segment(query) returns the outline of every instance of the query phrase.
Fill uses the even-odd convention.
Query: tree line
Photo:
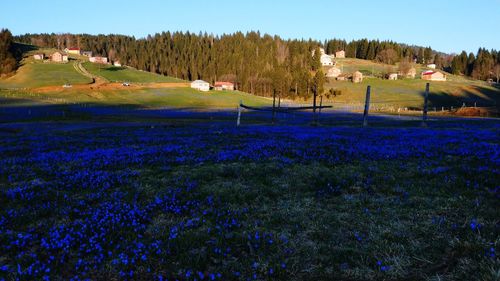
[[[500,75],[500,54],[498,51],[494,50],[489,51],[484,48],[480,48],[476,55],[472,52],[468,54],[464,51],[463,51],[458,55],[454,57],[451,63],[451,71],[453,74],[470,76],[475,79],[486,80],[491,78],[495,78],[497,83],[499,83]]]
[[[270,96],[276,92],[282,97],[293,98],[309,98],[316,88],[314,84],[314,77],[320,68],[319,57],[311,55],[316,48],[322,47],[329,53],[345,49],[347,57],[373,60],[391,64],[404,60],[416,61],[420,63],[436,63],[440,69],[452,69],[453,56],[437,52],[428,47],[411,46],[390,41],[369,40],[365,39],[347,42],[344,40],[334,39],[323,42],[312,40],[285,39],[256,32],[226,34],[218,36],[205,33],[175,32],[162,32],[142,38],[114,34],[106,35],[72,34],[27,34],[14,37],[16,41],[37,46],[61,49],[75,47],[108,57],[113,61],[119,60],[122,64],[131,66],[138,69],[189,80],[203,79],[211,83],[218,81],[229,81],[235,83],[237,89],[259,95]]]
[[[435,51],[430,47],[426,47],[412,46],[391,41],[370,40],[366,39],[347,41],[339,39],[332,39],[324,42],[325,49],[327,53],[334,53],[339,50],[346,50],[346,57],[370,60],[377,60],[384,63],[393,64],[405,58],[424,64],[429,63],[435,60],[436,56],[440,57],[446,55]]]

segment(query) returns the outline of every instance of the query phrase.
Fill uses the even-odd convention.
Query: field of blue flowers
[[[493,280],[500,277],[500,261],[498,255],[500,241],[500,121],[463,122],[455,126],[361,128],[348,126],[329,127],[250,125],[235,128],[233,123],[217,122],[132,124],[89,126],[81,126],[77,123],[27,124],[21,129],[0,129],[0,280],[394,280]]]

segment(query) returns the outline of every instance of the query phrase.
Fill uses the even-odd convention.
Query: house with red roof
[[[443,73],[438,71],[428,70],[421,73],[421,78],[422,80],[435,81],[446,81],[446,74]]]
[[[71,54],[75,54],[80,55],[81,53],[81,52],[80,48],[66,48],[65,51],[66,53]]]
[[[230,82],[218,81],[214,83],[214,89],[219,91],[226,90],[233,91],[235,89],[234,84]]]

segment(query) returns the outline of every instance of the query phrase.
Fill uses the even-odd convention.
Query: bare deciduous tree
[[[397,52],[393,49],[384,49],[386,50],[382,50],[377,56],[376,59],[380,62],[382,62],[388,64],[393,64],[398,61],[398,56]]]
[[[493,72],[496,77],[496,81],[498,85],[499,82],[500,74],[500,64],[496,64],[494,68],[493,67]]]
[[[284,63],[289,54],[289,50],[287,45],[283,43],[279,38],[276,42],[276,56],[277,60],[280,65]]]
[[[410,58],[404,58],[399,64],[399,71],[400,75],[405,76],[407,76],[412,68],[413,68],[413,66],[410,60]]]

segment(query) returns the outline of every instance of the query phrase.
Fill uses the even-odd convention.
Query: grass
[[[341,95],[334,98],[333,103],[337,102],[343,104],[364,104],[366,89],[369,84],[372,88],[371,101],[375,107],[391,107],[396,108],[401,107],[418,108],[422,108],[424,100],[423,94],[427,81],[419,79],[418,74],[426,68],[417,66],[417,79],[401,79],[394,81],[385,80],[377,78],[366,77],[362,83],[356,84],[346,81],[336,81],[332,79],[327,83],[325,87],[327,91],[331,88],[342,91]],[[431,82],[429,101],[431,107],[442,108],[440,107],[460,106],[465,102],[467,106],[473,106],[475,101],[478,106],[496,106],[500,105],[500,90],[482,81],[477,81],[449,74],[447,82]],[[353,72],[357,70],[367,73],[375,73],[377,76],[386,71],[388,67],[392,67],[397,71],[397,66],[390,66],[369,61],[356,59],[338,59],[338,65],[343,65],[344,72]]]
[[[336,67],[340,68],[344,73],[352,73],[356,71],[360,71],[366,74],[380,75],[390,69],[398,70],[396,66],[378,63],[372,61],[359,59],[349,58],[341,59],[335,59],[337,63]]]
[[[14,76],[4,79],[0,79],[0,88],[31,88],[47,86],[61,86],[66,83],[75,84],[83,84],[93,82],[89,78],[82,75],[75,70],[72,62],[63,64],[55,63],[49,63],[35,62],[31,60],[26,60],[23,66],[20,67]]]
[[[95,64],[96,63],[85,62],[83,65],[89,72],[97,76],[103,77],[108,80],[114,82],[122,82],[127,81],[133,83],[151,83],[155,82],[182,83],[187,81],[171,77],[143,71],[140,71],[132,68],[124,67],[117,67],[109,65]]]
[[[246,105],[257,106],[269,106],[272,100],[237,91],[231,92],[227,91],[215,92],[202,92],[189,88],[166,88],[164,89],[119,90],[109,91],[98,91],[60,90],[59,92],[43,93],[37,93],[17,91],[1,91],[0,95],[6,98],[39,101],[55,104],[90,103],[98,105],[131,105],[141,107],[177,107],[202,108],[236,108],[241,99]]]

